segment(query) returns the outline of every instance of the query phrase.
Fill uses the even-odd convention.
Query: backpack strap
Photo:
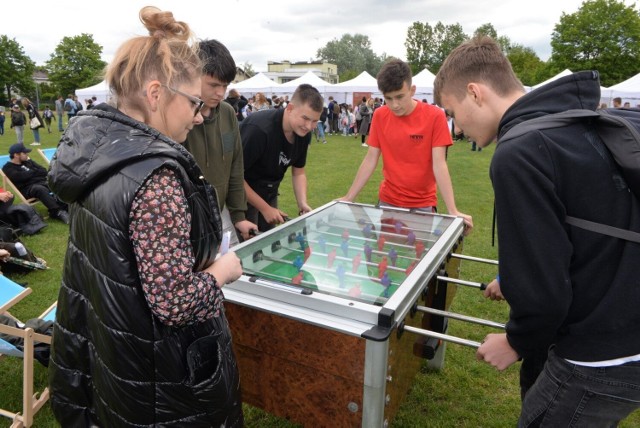
[[[574,109],[558,113],[537,117],[517,124],[507,131],[503,136],[499,138],[499,142],[519,137],[531,131],[564,127],[565,126],[575,123],[577,119],[597,118],[601,115],[594,111],[583,109]]]
[[[583,229],[602,234],[633,242],[640,243],[640,233],[600,223],[598,223],[570,216],[566,216],[565,221],[569,224]]]

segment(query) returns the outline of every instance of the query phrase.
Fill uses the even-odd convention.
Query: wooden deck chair
[[[57,148],[47,148],[43,149],[37,149],[38,154],[41,156],[46,163],[46,165],[49,165],[51,160],[56,152]]]
[[[51,336],[36,333],[32,328],[18,328],[6,325],[0,323],[0,333],[22,339],[24,343],[22,351],[6,340],[0,339],[0,357],[11,356],[23,359],[23,403],[21,412],[14,412],[4,409],[0,409],[0,415],[12,420],[11,428],[31,427],[34,416],[37,412],[47,401],[49,397],[48,387],[39,396],[34,391],[34,344],[38,342],[51,344]],[[0,276],[0,295],[15,303],[16,296],[21,294],[30,289],[25,289],[4,276]],[[39,317],[45,320],[52,320],[55,316],[56,302]],[[2,313],[14,319],[4,308]],[[5,303],[2,307],[7,309],[9,304]]]
[[[16,198],[27,204],[32,205],[36,204],[39,200],[35,198],[26,198],[19,190],[11,181],[2,170],[2,167],[10,160],[9,155],[2,155],[0,158],[0,173],[2,188],[8,190],[12,192]]]

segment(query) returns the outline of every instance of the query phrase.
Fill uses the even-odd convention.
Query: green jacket
[[[226,205],[231,215],[231,219],[234,224],[245,219],[245,213],[247,209],[247,202],[244,185],[243,150],[237,121],[233,107],[225,102],[221,102],[218,106],[212,110],[209,117],[205,117],[203,123],[194,127],[189,133],[184,145],[193,156],[203,172],[207,181],[213,185],[217,193],[220,209]]]

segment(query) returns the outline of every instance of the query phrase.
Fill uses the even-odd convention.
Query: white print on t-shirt
[[[282,166],[288,166],[291,161],[284,152],[280,152],[279,159],[279,164]]]

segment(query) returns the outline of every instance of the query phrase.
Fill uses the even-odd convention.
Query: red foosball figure
[[[301,270],[297,275],[292,278],[292,284],[297,285],[301,285],[303,278],[304,274]]]
[[[386,271],[388,266],[387,257],[385,256],[384,255],[381,261],[378,265],[378,278],[382,278],[382,277]]]
[[[332,268],[332,266],[336,257],[336,250],[335,248],[328,254],[327,261],[327,266],[328,268]]]
[[[378,251],[382,251],[384,247],[386,240],[385,238],[381,236],[378,240],[377,243],[378,247]]]
[[[354,257],[352,261],[352,273],[356,273],[361,262],[361,258],[362,258],[361,254],[357,253]]]

